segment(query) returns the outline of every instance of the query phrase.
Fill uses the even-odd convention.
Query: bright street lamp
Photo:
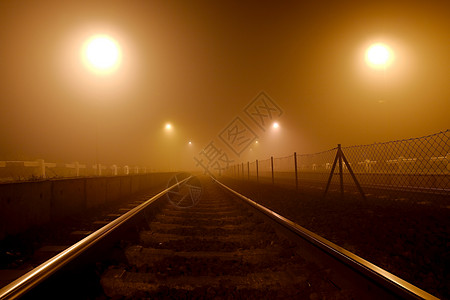
[[[96,35],[88,39],[83,48],[83,59],[87,67],[88,67],[94,72],[100,74],[107,74],[112,72],[117,69],[120,63],[121,59],[121,52],[120,48],[118,44],[114,39],[107,35]]]
[[[366,54],[366,60],[367,64],[373,68],[381,68],[385,69],[387,66],[391,64],[394,58],[394,55],[392,51],[387,45],[380,43],[375,43],[377,44],[373,44],[367,49]]]
[[[376,73],[381,73],[380,76],[383,76],[378,80],[381,80],[380,84],[380,89],[379,93],[380,93],[378,102],[383,104],[386,100],[384,98],[384,91],[386,88],[386,81],[387,81],[386,77],[387,69],[393,62],[395,58],[394,53],[388,45],[381,43],[374,43],[368,47],[365,53],[365,60],[368,66],[375,70]]]

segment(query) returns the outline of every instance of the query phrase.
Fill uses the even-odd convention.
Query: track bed
[[[149,222],[149,230],[144,230],[139,233],[139,241],[126,247],[124,251],[127,263],[109,267],[102,275],[101,282],[105,293],[110,297],[146,297],[166,298],[190,297],[259,298],[331,298],[346,298],[348,293],[337,288],[327,276],[327,270],[307,261],[296,252],[297,245],[277,233],[272,227],[209,180],[202,180],[203,193],[197,205],[187,208],[181,208],[169,203]]]

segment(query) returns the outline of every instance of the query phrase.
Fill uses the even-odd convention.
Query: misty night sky
[[[284,112],[278,119],[280,126],[278,132],[258,131],[260,149],[257,158],[323,151],[335,147],[339,143],[346,146],[423,136],[450,128],[450,1],[425,1],[342,1],[0,1],[0,160],[33,160],[39,158],[54,162],[71,162],[94,163],[96,142],[102,163],[111,164],[142,164],[158,169],[166,169],[170,157],[173,164],[188,167],[193,165],[192,158],[222,131],[235,117],[243,115],[244,108],[263,90]],[[119,69],[109,76],[98,77],[84,66],[80,58],[81,45],[93,34],[107,33],[121,45],[122,59]],[[395,61],[385,72],[369,68],[363,58],[369,44],[382,41],[395,52]],[[164,129],[166,122],[172,122],[174,129],[170,135]]]

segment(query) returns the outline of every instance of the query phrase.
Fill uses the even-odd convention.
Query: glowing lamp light
[[[279,128],[279,124],[276,122],[275,121],[272,125],[272,126],[274,129],[278,129]]]
[[[100,72],[109,72],[117,68],[120,62],[121,58],[121,52],[118,44],[115,40],[110,37],[106,35],[97,35],[90,38],[86,43],[83,50],[83,54],[85,62],[89,67],[95,71]]]
[[[190,145],[192,145],[192,142],[190,141],[187,143]]]
[[[169,131],[170,130],[172,129],[172,125],[169,123],[168,122],[165,126],[165,129]]]
[[[374,68],[383,68],[391,64],[394,56],[392,50],[387,46],[381,43],[377,43],[372,45],[367,49],[366,54],[366,61],[368,65]]]

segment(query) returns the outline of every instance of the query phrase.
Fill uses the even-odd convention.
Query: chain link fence
[[[295,187],[305,192],[312,191],[325,193],[328,185],[330,193],[341,190],[346,193],[359,193],[358,184],[360,185],[365,195],[374,195],[380,197],[391,197],[396,199],[413,198],[430,200],[432,198],[442,198],[449,199],[450,193],[450,129],[432,135],[416,138],[364,145],[345,147],[339,147],[319,153],[286,156],[241,164],[241,179],[254,180],[265,183]],[[226,175],[237,178],[236,165],[227,169]],[[355,178],[351,177],[351,170],[354,174]]]

